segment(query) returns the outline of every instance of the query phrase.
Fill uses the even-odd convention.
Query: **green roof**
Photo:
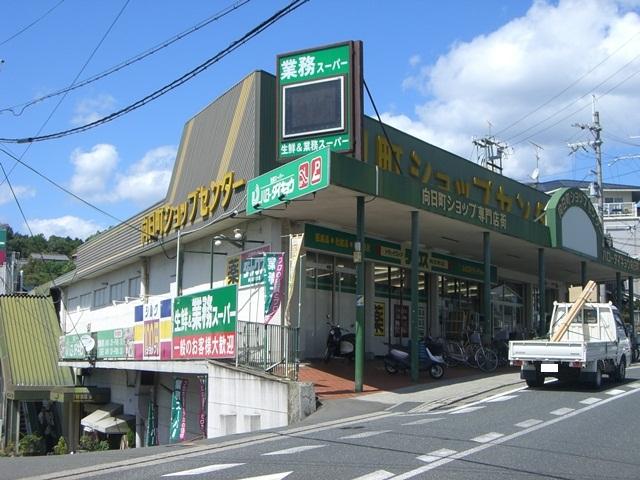
[[[29,396],[34,399],[40,395],[48,399],[48,391],[54,387],[75,385],[71,368],[58,366],[58,344],[61,333],[59,323],[51,297],[28,295],[0,295],[0,360],[4,382],[4,390],[14,398],[24,397],[18,392],[30,392]]]

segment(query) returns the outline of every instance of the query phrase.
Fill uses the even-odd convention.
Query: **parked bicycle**
[[[478,368],[486,372],[492,372],[497,368],[498,362],[497,354],[491,349],[482,344],[481,337],[479,332],[474,332],[470,334],[465,333],[465,340],[457,342],[455,341],[444,341],[444,359],[448,366],[462,365],[474,368]]]

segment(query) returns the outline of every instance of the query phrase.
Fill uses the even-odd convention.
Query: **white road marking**
[[[430,423],[437,421],[442,420],[442,418],[425,418],[427,419],[422,419],[407,423],[402,424],[402,426],[419,425]]]
[[[275,455],[285,455],[292,454],[319,448],[325,447],[327,445],[309,445],[305,446],[302,446],[271,452],[261,454],[264,456]]]
[[[258,476],[250,477],[246,477],[238,480],[281,480],[286,477],[292,473],[292,471],[288,471],[290,472],[283,472]]]
[[[542,423],[542,420],[536,419],[528,419],[528,420],[515,424],[516,427],[524,428],[528,428],[537,424]]]
[[[452,455],[457,453],[457,451],[443,448],[435,451],[428,454],[417,457],[417,459],[426,463],[430,463]]]
[[[640,390],[630,390],[618,396],[607,399],[592,405],[587,406],[563,416],[546,421],[528,428],[503,437],[499,438],[492,442],[482,444],[468,450],[460,452],[451,456],[412,470],[396,476],[394,480],[406,480],[449,463],[453,461],[462,459],[485,450],[512,440],[544,428],[566,420],[580,414],[584,413],[608,403],[638,392]]]
[[[469,406],[471,407],[462,408],[458,410],[449,412],[450,415],[461,414],[468,413],[479,410],[485,408],[484,406]]]
[[[163,477],[182,476],[187,476],[198,475],[211,472],[218,471],[238,466],[245,465],[242,463],[235,463],[233,464],[216,464],[178,472],[162,475]]]
[[[624,391],[626,390],[616,389],[612,389],[605,392],[608,395],[618,395],[626,392]]]
[[[471,439],[471,441],[478,443],[487,443],[502,437],[504,436],[504,434],[496,432],[491,432]]]
[[[598,402],[602,400],[601,398],[594,397],[590,397],[588,398],[583,400],[579,402],[579,403],[587,405],[590,405]]]
[[[492,403],[495,402],[501,402],[513,399],[519,397],[516,395],[504,395],[504,396],[493,398],[485,401],[488,402]]]
[[[527,386],[523,386],[521,387],[515,388],[495,395],[472,402],[461,406],[455,407],[449,410],[442,410],[435,412],[427,412],[428,414],[437,415],[448,413],[453,413],[459,410],[471,407],[491,400],[505,395],[509,395],[516,392],[527,392]]]
[[[567,414],[574,411],[576,409],[564,407],[566,408],[561,408],[550,412],[550,414],[558,416],[566,415]]]
[[[369,431],[342,437],[339,438],[342,439],[354,439],[365,438],[375,436],[386,433],[392,431],[390,430],[382,430],[380,431]]]
[[[355,480],[385,480],[394,476],[394,474],[385,470],[379,470],[374,472],[352,479]]]

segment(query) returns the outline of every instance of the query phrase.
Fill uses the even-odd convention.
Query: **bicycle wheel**
[[[478,366],[482,371],[489,372],[495,371],[498,363],[498,359],[496,353],[492,350],[488,348],[480,348],[476,353],[475,360]]]

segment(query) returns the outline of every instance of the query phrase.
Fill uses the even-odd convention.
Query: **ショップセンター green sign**
[[[329,185],[330,155],[329,147],[306,155],[301,158],[281,166],[269,172],[250,180],[248,184],[247,207],[247,215],[253,214],[265,209],[293,200],[325,188]]]

